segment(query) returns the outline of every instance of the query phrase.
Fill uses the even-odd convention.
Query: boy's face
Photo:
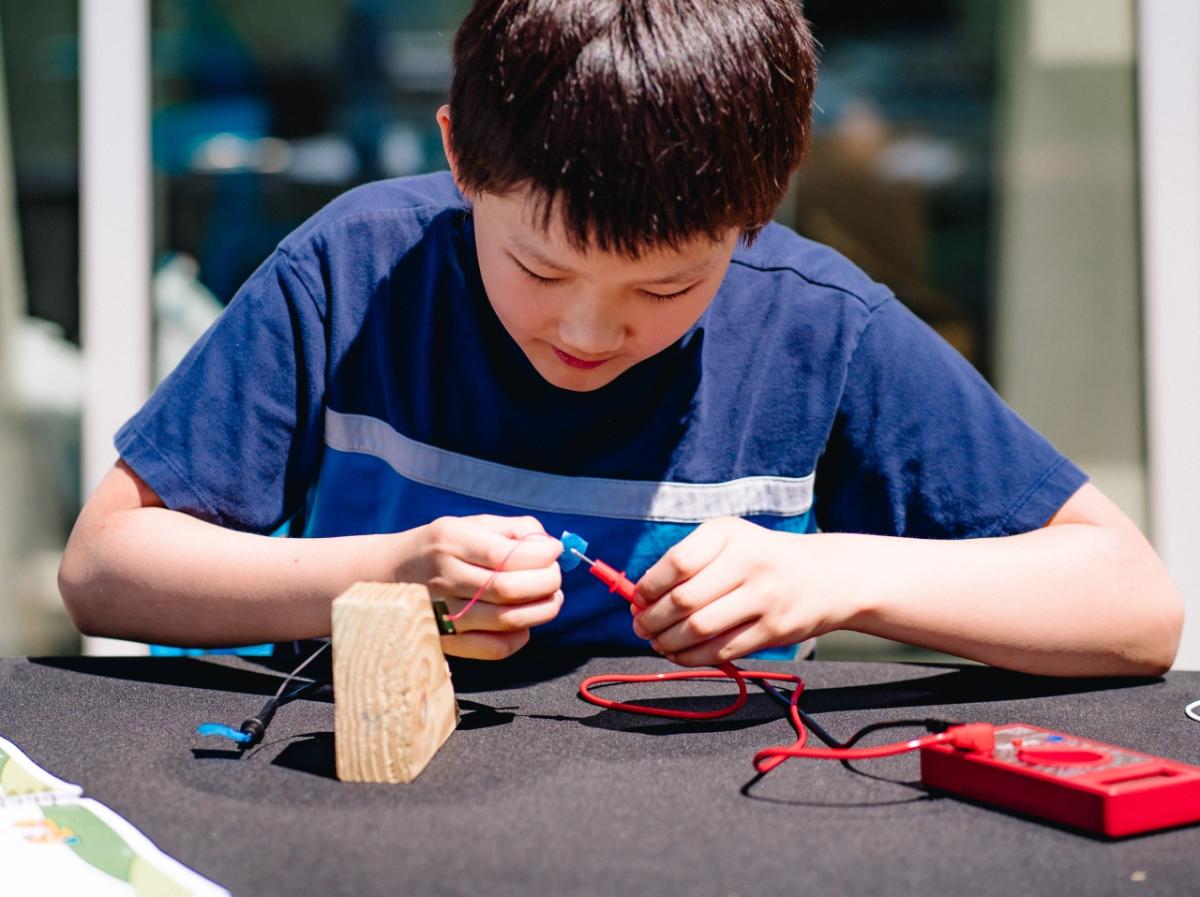
[[[582,392],[602,388],[628,369],[671,345],[692,326],[715,296],[727,269],[740,232],[732,228],[721,241],[700,239],[679,247],[645,251],[637,260],[594,249],[583,253],[571,247],[557,213],[543,229],[530,192],[516,189],[504,195],[471,195],[479,266],[487,296],[501,322],[541,376],[558,388]],[[442,106],[436,114],[447,158],[454,169],[450,138],[450,107]]]
[[[557,214],[545,230],[535,218],[533,198],[524,190],[501,195],[486,194],[472,197],[478,260],[486,293],[499,319],[542,377],[556,387],[574,391],[590,391],[602,387],[633,366],[671,345],[691,327],[714,297],[727,270],[739,233],[734,228],[719,242],[700,239],[676,248],[647,250],[636,260],[596,249],[581,252],[571,247]]]

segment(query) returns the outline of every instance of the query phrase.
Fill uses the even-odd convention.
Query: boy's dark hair
[[[750,239],[770,220],[807,148],[816,71],[816,44],[794,0],[477,0],[455,35],[451,143],[460,184],[468,192],[503,193],[520,185],[532,188],[544,226],[557,202],[570,240],[579,248],[590,245],[635,256],[648,245],[672,245],[702,235],[716,239],[733,226]]]

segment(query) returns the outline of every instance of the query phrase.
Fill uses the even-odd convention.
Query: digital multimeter
[[[1200,821],[1200,768],[1126,749],[1020,723],[995,726],[995,747],[990,751],[963,751],[945,743],[920,749],[921,781],[927,786],[977,801],[1112,837],[1130,835]]]

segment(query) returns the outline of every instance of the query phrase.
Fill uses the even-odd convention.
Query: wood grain
[[[458,713],[448,667],[442,650],[428,590],[422,585],[402,583],[356,583],[333,602],[332,620],[335,709],[336,772],[340,781],[406,783],[416,778],[457,725]]]

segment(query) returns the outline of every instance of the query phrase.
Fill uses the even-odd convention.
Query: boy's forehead
[[[547,210],[544,197],[526,187],[498,196],[493,194],[484,201],[493,205],[506,243],[533,260],[555,267],[571,267],[610,262],[648,271],[667,271],[664,282],[700,274],[731,249],[739,233],[732,228],[724,241],[701,235],[675,245],[647,243],[633,255],[600,248],[594,244],[580,245],[569,238],[559,198]]]

